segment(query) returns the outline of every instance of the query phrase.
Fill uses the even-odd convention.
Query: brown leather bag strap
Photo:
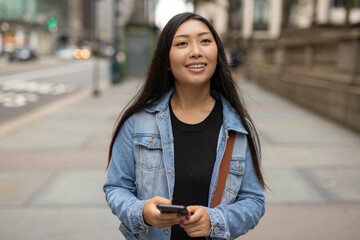
[[[220,166],[219,175],[217,184],[212,202],[211,207],[212,208],[213,208],[220,204],[225,186],[229,169],[230,167],[231,158],[233,150],[235,139],[235,135],[237,134],[233,131],[229,131],[229,137],[227,140],[227,142],[225,150]]]
[[[220,166],[219,175],[218,180],[213,199],[211,206],[211,208],[213,208],[220,204],[225,186],[229,169],[230,167],[231,158],[233,150],[235,139],[235,135],[237,134],[233,131],[229,131],[229,138],[228,138],[225,150]],[[211,240],[212,238],[207,236],[206,240]]]

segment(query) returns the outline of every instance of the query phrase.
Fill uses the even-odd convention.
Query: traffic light
[[[50,31],[50,30],[54,29],[57,25],[58,22],[56,18],[51,18],[47,21],[46,25],[46,29]]]

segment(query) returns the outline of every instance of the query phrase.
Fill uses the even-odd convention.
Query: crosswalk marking
[[[48,95],[58,95],[68,93],[74,91],[75,88],[74,85],[68,84],[50,82],[38,81],[32,81],[24,79],[14,79],[4,82],[0,82],[0,104],[5,107],[12,108],[25,106],[29,103],[38,101],[39,97],[39,94]]]

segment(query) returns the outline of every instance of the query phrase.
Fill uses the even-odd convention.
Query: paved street
[[[123,239],[117,228],[119,224],[106,205],[102,188],[106,174],[105,170],[108,145],[114,123],[120,111],[130,99],[139,86],[138,78],[129,78],[122,83],[103,90],[101,96],[96,98],[90,96],[75,98],[67,104],[56,106],[56,109],[0,138],[0,239],[18,240],[25,239],[33,240],[84,239],[90,240],[105,239]],[[271,189],[267,194],[267,207],[266,214],[256,229],[240,239],[315,239],[359,239],[360,206],[360,135],[308,111],[245,80],[239,80],[248,106],[257,126],[261,133],[263,152],[263,169],[266,181]]]
[[[94,62],[90,60],[82,61],[76,60],[60,61],[53,58],[46,58],[38,62],[20,63],[4,63],[0,68],[0,124],[21,116],[72,93],[80,91],[92,86],[93,82],[93,70]],[[97,61],[98,65],[99,79],[108,78],[108,61]]]

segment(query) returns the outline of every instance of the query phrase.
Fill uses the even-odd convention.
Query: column
[[[316,15],[317,17],[316,22],[319,24],[326,24],[329,20],[329,7],[330,1],[326,0],[317,0],[317,10],[316,8],[317,13]]]
[[[243,38],[247,39],[251,37],[253,32],[253,18],[254,4],[253,0],[243,0],[243,23],[242,34]]]
[[[282,3],[282,1],[280,0],[270,0],[269,2],[270,6],[269,33],[270,38],[276,38],[279,36],[281,29]]]

